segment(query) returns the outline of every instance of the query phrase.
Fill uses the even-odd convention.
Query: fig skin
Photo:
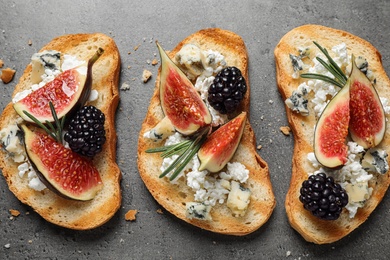
[[[75,68],[63,72],[52,81],[47,83],[45,86],[29,94],[28,96],[17,102],[13,106],[16,112],[27,122],[34,123],[23,111],[27,111],[42,123],[50,122],[54,122],[48,102],[52,102],[59,118],[60,119],[66,115],[68,120],[70,118],[85,104],[89,97],[92,89],[92,68],[94,64],[104,52],[103,48],[99,48],[94,55],[87,61]],[[65,105],[59,100],[52,100],[52,97],[57,96],[49,92],[50,86],[55,85],[51,92],[63,86],[63,81],[69,80],[70,84],[75,78],[77,82],[72,83],[78,85],[77,91],[72,96],[71,100]],[[32,108],[32,104],[37,98],[42,100],[38,101],[48,103],[45,107],[40,106],[36,113]],[[82,67],[86,67],[86,73],[79,71],[83,71]],[[66,96],[69,94],[61,93],[62,96]]]
[[[198,153],[198,157],[200,161],[199,171],[207,170],[210,172],[217,172],[223,169],[225,166],[231,159],[234,155],[240,143],[240,141],[244,131],[247,114],[246,112],[242,112],[242,113],[219,128],[210,135],[208,136],[206,140],[202,145]]]
[[[68,199],[82,201],[92,200],[102,188],[103,184],[98,171],[93,165],[91,161],[66,148],[62,145],[40,130],[31,131],[25,124],[19,125],[22,133],[22,138],[28,158],[39,178],[45,185],[49,189],[63,198]],[[48,153],[47,158],[42,158],[39,153]],[[43,161],[48,159],[48,163]],[[74,172],[70,174],[69,170]],[[59,178],[57,181],[55,177]]]
[[[191,135],[210,125],[212,120],[210,113],[207,107],[196,90],[192,83],[187,77],[168,56],[161,46],[156,42],[161,59],[160,90],[160,100],[161,106],[166,117],[168,117],[175,129],[177,131],[184,135]]]
[[[351,82],[350,93],[351,98],[350,103],[351,118],[350,119],[349,129],[352,140],[362,146],[363,148],[368,149],[376,146],[383,140],[386,129],[385,115],[383,107],[377,92],[371,82],[362,71],[360,71],[356,64],[354,56],[352,54],[352,69],[350,77]]]
[[[348,129],[350,118],[350,111],[349,107],[350,99],[350,94],[349,90],[350,86],[350,80],[348,80],[346,84],[330,101],[325,108],[316,124],[314,136],[314,153],[318,162],[324,166],[330,168],[337,168],[345,164],[347,161],[348,148],[346,144],[346,139],[348,135]]]

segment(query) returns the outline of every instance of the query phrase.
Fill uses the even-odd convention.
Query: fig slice
[[[51,137],[40,130],[32,131],[24,124],[19,127],[22,130],[24,143],[27,155],[39,178],[49,189],[61,196],[68,199],[84,201],[93,199],[98,192],[102,189],[103,185],[98,171],[94,166],[91,161],[66,148]]]
[[[168,56],[161,46],[156,42],[161,59],[160,86],[160,98],[161,106],[166,117],[168,117],[175,129],[177,131],[184,135],[191,135],[195,133],[199,130],[211,124],[211,116],[207,107],[203,101],[190,80],[186,76]]]
[[[29,122],[34,122],[22,111],[27,111],[42,123],[54,121],[51,112],[48,102],[52,102],[59,118],[61,118],[67,114],[71,115],[82,107],[88,99],[92,88],[92,67],[96,60],[103,54],[104,50],[99,48],[93,57],[79,66],[75,68],[64,71],[53,80],[44,85],[43,87],[36,90],[17,102],[15,102],[13,106],[16,112],[25,120]]]
[[[352,69],[350,77],[351,82],[350,91],[350,119],[349,128],[352,140],[354,141],[366,149],[374,147],[382,141],[386,130],[385,115],[383,107],[377,92],[372,84],[362,71],[358,69],[355,60],[355,58],[352,54]]]
[[[314,135],[314,153],[319,163],[328,168],[335,168],[344,165],[347,161],[348,147],[346,144],[346,139],[348,135],[348,129],[350,118],[350,110],[349,106],[350,102],[350,95],[349,91],[350,85],[350,80],[347,80],[346,84],[330,101],[325,108],[317,122]]]
[[[219,128],[210,135],[202,145],[198,152],[198,156],[200,163],[199,171],[207,170],[211,172],[217,172],[224,168],[224,167],[230,160],[233,156],[238,147],[243,133],[246,120],[247,116],[246,112],[243,112],[237,116],[233,119]]]

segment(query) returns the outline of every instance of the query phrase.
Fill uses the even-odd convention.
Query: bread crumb
[[[127,66],[128,69],[132,68],[130,67],[132,66]]]
[[[20,215],[20,212],[19,211],[14,209],[10,209],[9,212],[10,212],[12,216],[16,217]]]
[[[290,256],[291,255],[291,251],[287,251],[286,253],[286,257]]]
[[[163,214],[163,213],[162,209],[158,209],[155,211],[159,214]]]
[[[0,68],[2,68],[4,64],[4,63],[1,59],[0,61]]]
[[[134,47],[134,51],[137,51],[140,46],[140,44]]]
[[[258,145],[257,148],[259,151],[262,147],[262,145]]]
[[[128,51],[128,55],[132,54],[130,53],[132,52]]]
[[[152,64],[154,66],[158,64],[158,60],[157,59],[153,59]]]
[[[32,44],[32,40],[30,38],[28,41],[28,45],[31,46]]]
[[[129,210],[125,215],[125,219],[128,221],[132,221],[136,220],[136,214],[139,212],[136,210]]]
[[[12,68],[5,68],[7,69],[2,69],[1,80],[6,84],[12,81],[13,78],[15,74],[16,70],[10,69]]]
[[[283,134],[287,136],[289,135],[291,130],[289,126],[284,126],[280,127],[280,129]]]
[[[32,244],[33,241],[32,240],[28,240],[28,243],[31,244]]]
[[[145,69],[144,69],[142,77],[144,83],[145,83],[151,78],[152,74],[151,72]]]
[[[120,90],[124,90],[125,91],[130,89],[130,85],[126,84],[128,83],[123,83],[120,88]]]
[[[10,243],[6,244],[3,246],[7,249],[9,249],[11,245],[10,244]]]

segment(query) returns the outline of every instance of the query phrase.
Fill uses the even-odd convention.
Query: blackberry
[[[333,220],[338,219],[340,215],[342,210],[348,203],[348,196],[346,192],[339,184],[335,183],[332,177],[327,177],[325,173],[317,173],[319,174],[309,176],[309,179],[304,181],[300,190],[300,195],[299,199],[303,204],[305,209],[311,211],[313,215],[322,219],[329,220]]]
[[[64,139],[69,145],[72,151],[88,157],[92,157],[101,151],[102,147],[106,140],[105,133],[104,124],[105,120],[105,116],[100,110],[93,106],[85,106],[81,108],[71,120],[69,124],[68,132],[65,134]]]
[[[226,67],[217,74],[213,82],[209,88],[208,93],[208,101],[213,108],[223,114],[232,113],[236,109],[243,98],[247,90],[245,79],[242,75],[240,70],[235,67]]]

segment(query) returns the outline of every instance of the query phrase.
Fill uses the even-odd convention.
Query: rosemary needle
[[[27,116],[35,123],[54,139],[58,142],[62,144],[62,134],[65,121],[65,116],[61,118],[61,121],[59,120],[53,105],[52,102],[49,102],[50,109],[57,128],[57,129],[54,127],[52,123],[46,120],[45,122],[48,126],[49,127],[46,126],[35,117],[27,111],[23,110],[23,113]]]
[[[328,59],[329,63],[327,63],[322,59],[319,57],[315,58],[335,77],[334,79],[325,75],[314,73],[305,73],[301,74],[301,77],[304,78],[315,79],[324,81],[337,86],[341,88],[345,85],[347,80],[347,76],[345,74],[329,54],[327,50],[314,41],[313,43],[317,46],[326,57]]]

